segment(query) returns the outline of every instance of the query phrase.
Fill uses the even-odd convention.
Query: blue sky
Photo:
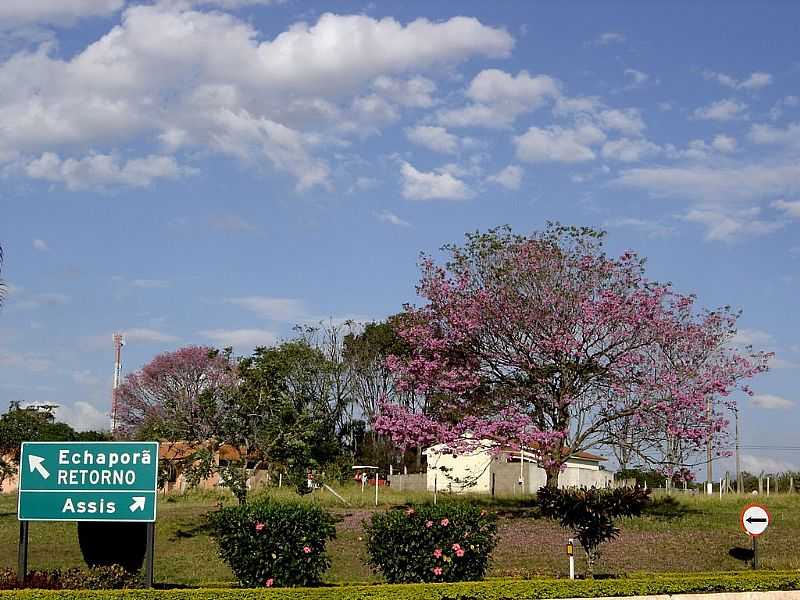
[[[742,400],[744,445],[792,446],[799,423],[796,410],[800,327],[794,313],[800,280],[800,59],[795,38],[800,6],[789,3],[589,3],[270,2],[263,0],[36,0],[4,0],[0,9],[0,239],[6,253],[4,272],[11,292],[0,318],[0,407],[12,400],[58,403],[61,417],[82,428],[106,424],[112,373],[112,331],[126,331],[125,369],[136,369],[158,352],[189,344],[233,345],[239,354],[289,335],[292,324],[323,318],[381,319],[414,298],[417,254],[463,238],[464,232],[508,223],[521,232],[542,228],[546,220],[606,228],[610,252],[632,248],[649,258],[649,274],[699,296],[706,307],[728,304],[744,310],[738,341],[777,352],[773,371],[754,382],[756,398]],[[745,450],[746,468],[800,468],[800,453],[774,448]]]

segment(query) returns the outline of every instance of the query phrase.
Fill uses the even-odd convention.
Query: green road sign
[[[158,460],[158,442],[24,442],[21,449],[18,512],[18,520],[65,521],[133,521],[154,522],[156,518],[156,503]]]

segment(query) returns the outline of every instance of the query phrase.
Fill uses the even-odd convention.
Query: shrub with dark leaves
[[[375,571],[382,573],[389,583],[417,582],[447,582],[477,580],[484,578],[491,553],[496,543],[496,518],[494,514],[468,504],[423,504],[395,510],[373,514],[370,522],[364,524],[369,556],[368,562]]]
[[[334,517],[313,504],[277,502],[269,499],[253,501],[245,505],[223,508],[207,516],[220,556],[230,567],[243,587],[313,586],[319,584],[322,576],[330,565],[330,560],[325,551],[326,542],[335,537]]]
[[[592,488],[587,490],[579,489],[562,489],[543,487],[537,492],[537,501],[542,515],[559,520],[561,526],[572,531],[586,553],[588,576],[593,576],[595,563],[599,557],[599,545],[619,536],[619,530],[613,521],[618,518],[639,516],[650,501],[650,491],[639,487],[631,488],[627,487],[609,490]]]
[[[111,565],[84,569],[77,569],[41,571],[31,571],[27,573],[23,588],[50,589],[58,590],[63,589],[89,589],[93,590],[134,588],[139,586],[138,577],[118,565]],[[17,575],[13,569],[2,569],[0,573],[0,590],[18,589]]]

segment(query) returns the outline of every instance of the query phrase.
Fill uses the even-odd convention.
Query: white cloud
[[[624,69],[624,75],[628,82],[626,86],[627,89],[632,89],[643,86],[649,79],[649,75],[641,71],[630,68]]]
[[[548,76],[544,75],[531,76],[527,71],[521,71],[515,76],[498,69],[486,69],[475,76],[468,87],[466,94],[474,103],[460,108],[443,110],[437,112],[437,119],[440,124],[453,127],[468,127],[505,128],[510,127],[518,116],[536,109],[548,101],[560,96],[559,82]]]
[[[732,99],[724,99],[719,101],[711,103],[710,105],[696,109],[693,114],[695,118],[699,119],[721,121],[727,121],[742,118],[745,114],[748,105]]]
[[[245,348],[249,350],[261,346],[270,346],[276,343],[278,339],[277,334],[271,331],[262,329],[234,329],[232,330],[220,329],[200,331],[199,334],[211,340],[221,347],[232,347],[237,348],[241,351]]]
[[[13,307],[19,309],[28,310],[37,309],[46,306],[60,306],[68,304],[71,300],[70,296],[62,293],[37,293],[33,294],[27,293],[21,293],[23,290],[16,290],[13,299]]]
[[[511,190],[516,190],[520,189],[523,173],[523,169],[516,165],[509,165],[494,175],[488,177],[487,182],[495,183]]]
[[[458,137],[450,133],[443,127],[433,126],[418,125],[412,128],[407,128],[405,131],[407,138],[413,143],[427,148],[435,152],[444,153],[455,153],[459,150],[460,142]]]
[[[284,3],[287,0],[188,0],[188,3],[192,5],[217,7],[229,10],[235,10],[251,6],[267,6]],[[177,0],[178,4],[184,0]]]
[[[71,155],[75,149],[94,148],[100,157],[116,154],[111,150],[158,140],[167,151],[199,149],[232,156],[258,168],[265,164],[296,177],[299,189],[329,185],[330,167],[315,153],[343,135],[365,135],[364,121],[371,125],[383,123],[393,116],[396,104],[427,105],[432,86],[420,77],[394,84],[380,77],[404,78],[409,71],[424,72],[440,65],[453,65],[475,56],[503,57],[509,54],[515,40],[506,31],[486,26],[474,18],[456,17],[438,23],[420,19],[404,24],[392,18],[374,19],[368,16],[324,14],[314,23],[296,23],[269,40],[250,24],[227,13],[187,10],[185,2],[130,5],[118,26],[68,59],[57,58],[53,46],[42,45],[34,52],[20,52],[0,65],[0,123],[0,156],[52,156],[49,170],[34,169],[35,176],[64,179],[65,175],[52,170],[75,162],[92,172],[92,165]],[[150,176],[131,177],[119,164],[110,177],[115,182],[139,185]],[[372,82],[374,94],[364,93]]]
[[[757,218],[761,211],[755,207],[747,209],[736,209],[717,207],[710,208],[704,207],[689,210],[683,218],[687,221],[697,223],[706,227],[706,239],[714,241],[733,241],[742,237],[751,237],[765,235],[775,232],[784,226],[780,223],[768,221]]]
[[[800,164],[746,164],[733,167],[684,166],[672,167],[661,166],[629,169],[621,172],[615,183],[624,186],[647,191],[656,196],[695,199],[701,201],[750,201],[791,192],[800,188]]]
[[[645,158],[651,157],[660,153],[662,149],[657,145],[647,140],[641,139],[622,138],[608,141],[602,147],[602,157],[625,162],[637,162]]]
[[[765,145],[770,144],[783,145],[800,148],[800,123],[792,123],[783,128],[775,127],[763,124],[754,124],[748,134],[749,139],[757,144]]]
[[[403,194],[404,198],[419,200],[442,199],[464,199],[471,196],[472,192],[464,182],[448,172],[421,172],[407,162],[403,162],[401,166],[401,175],[403,179]]]
[[[127,343],[165,343],[179,341],[178,337],[157,330],[146,328],[132,328],[124,330],[123,335]],[[110,339],[110,336],[105,336],[105,339]]]
[[[33,248],[39,251],[45,252],[49,250],[49,246],[44,240],[40,239],[34,239],[32,243]]]
[[[165,288],[169,287],[170,283],[166,280],[148,279],[135,279],[130,282],[130,285],[133,287],[147,289]]]
[[[762,472],[775,474],[790,471],[798,470],[794,463],[788,462],[782,459],[778,459],[770,457],[750,455],[751,454],[742,454],[741,459],[742,469],[754,474],[759,474]]]
[[[735,138],[722,134],[720,134],[715,136],[711,144],[712,147],[716,150],[723,153],[729,153],[734,152],[737,148],[737,142]]]
[[[434,94],[437,88],[436,83],[429,79],[419,76],[413,77],[406,80],[385,76],[381,76],[372,81],[372,88],[381,95],[403,106],[418,108],[428,108],[435,104]]]
[[[559,85],[553,78],[545,75],[538,75],[533,77],[526,71],[521,71],[515,76],[498,69],[488,69],[482,71],[473,78],[465,94],[474,101],[486,104],[517,102],[525,106],[527,110],[531,110],[560,94]]]
[[[403,227],[410,227],[411,225],[409,222],[402,219],[395,214],[387,210],[385,210],[380,212],[374,213],[375,217],[379,220],[383,222],[388,223],[392,225]]]
[[[771,74],[763,72],[753,72],[749,77],[744,80],[738,80],[733,77],[726,74],[709,71],[705,71],[703,76],[707,79],[712,79],[725,86],[735,89],[756,90],[771,84],[773,79]]]
[[[769,348],[774,342],[773,336],[769,333],[762,330],[746,328],[738,329],[731,341],[731,345],[742,348],[748,346],[752,346],[756,348]]]
[[[16,370],[21,369],[36,373],[45,372],[49,370],[53,367],[53,362],[48,358],[32,354],[12,352],[6,352],[0,351],[0,367],[8,367]]]
[[[251,232],[256,230],[255,226],[252,222],[247,220],[240,216],[232,214],[223,214],[214,216],[209,219],[209,224],[213,229],[229,233],[236,233]]]
[[[110,418],[108,414],[100,411],[89,403],[82,401],[77,401],[71,405],[59,405],[55,410],[55,416],[57,420],[68,424],[78,431],[97,430],[108,430],[110,426]]]
[[[516,154],[519,159],[528,162],[578,162],[591,160],[595,159],[595,153],[590,146],[604,142],[606,136],[602,131],[593,125],[580,125],[573,129],[568,129],[557,126],[552,126],[546,129],[532,127],[525,133],[513,139],[516,149]]]
[[[794,402],[780,396],[771,394],[756,394],[751,399],[751,403],[757,407],[767,409],[790,409],[794,404]]]
[[[33,23],[62,25],[74,23],[77,19],[87,17],[108,16],[119,10],[124,6],[125,0],[3,0],[0,4],[0,29]]]
[[[624,34],[617,32],[606,32],[599,35],[593,42],[594,45],[604,46],[617,43],[622,43],[626,40],[626,36]]]
[[[70,374],[73,380],[74,381],[79,384],[89,386],[95,386],[99,385],[103,381],[89,370],[79,370],[77,371],[72,371]]]
[[[63,160],[56,154],[47,151],[38,158],[28,163],[24,169],[31,178],[45,180],[56,183],[63,183],[69,190],[79,190],[88,188],[120,185],[134,187],[149,187],[154,180],[162,178],[174,179],[193,173],[191,169],[179,166],[173,156],[152,156],[130,159],[121,165],[116,156],[96,154],[79,159],[68,158]]]
[[[301,300],[288,298],[280,298],[261,296],[249,296],[245,297],[228,298],[226,302],[240,307],[253,313],[262,318],[280,322],[288,322],[295,323],[306,320],[309,316],[305,306]]]
[[[788,201],[781,199],[772,203],[772,206],[777,209],[785,212],[787,216],[800,219],[800,201]]]
[[[647,220],[630,217],[624,217],[620,218],[608,220],[602,226],[612,228],[627,228],[639,231],[652,238],[665,238],[670,237],[675,234],[675,228],[670,226],[665,225],[657,221]]]

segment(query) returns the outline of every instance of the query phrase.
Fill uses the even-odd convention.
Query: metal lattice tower
[[[121,382],[121,351],[125,343],[123,335],[119,333],[114,333],[112,337],[115,351],[115,362],[113,383],[112,390],[111,417],[111,430],[112,434],[116,431],[117,425],[117,408],[116,391]]]

